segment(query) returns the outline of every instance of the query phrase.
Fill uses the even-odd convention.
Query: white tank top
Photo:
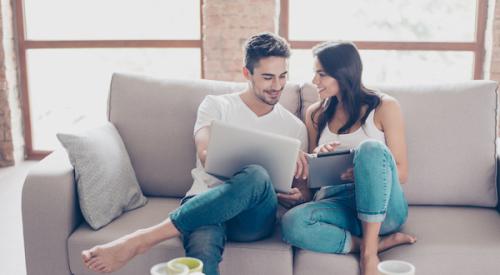
[[[373,139],[378,140],[386,144],[385,139],[385,134],[375,126],[374,117],[375,110],[372,110],[369,114],[364,124],[360,128],[355,131],[351,133],[345,134],[337,134],[332,132],[327,125],[322,132],[319,140],[318,144],[321,145],[335,141],[341,142],[338,149],[352,149],[357,148],[359,144],[363,141],[367,139]]]

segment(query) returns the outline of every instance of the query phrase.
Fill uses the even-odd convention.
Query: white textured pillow
[[[80,207],[84,218],[91,227],[96,230],[107,224],[124,212],[143,206],[147,201],[141,190],[124,144],[116,128],[110,122],[104,125],[78,134],[56,134],[59,140],[68,152],[70,161],[74,168]]]

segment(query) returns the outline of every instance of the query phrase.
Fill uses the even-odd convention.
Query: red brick
[[[211,0],[205,2],[203,8],[204,32],[203,43],[205,55],[204,70],[205,78],[209,79],[233,81],[244,81],[241,71],[243,60],[243,55],[242,46],[248,37],[256,33],[264,31],[276,32],[274,26],[275,16],[275,12],[277,1],[273,0],[261,0],[257,1],[239,0],[225,1],[227,0]]]

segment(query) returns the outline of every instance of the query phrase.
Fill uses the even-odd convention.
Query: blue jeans
[[[226,239],[243,242],[255,241],[271,235],[274,229],[277,205],[277,199],[269,176],[266,170],[260,166],[254,165],[248,165],[230,179],[202,194],[186,199],[180,207],[170,214],[170,219],[177,229],[181,232],[186,256],[200,258],[204,264],[203,272],[207,275],[214,275],[219,274],[218,265],[221,260]]]
[[[397,231],[406,221],[408,213],[408,205],[401,187],[398,176],[397,169],[393,156],[385,144],[374,140],[366,140],[360,144],[355,153],[354,162],[354,175],[355,183],[350,183],[339,185],[324,187],[316,193],[314,201],[300,205],[288,211],[282,218],[282,224],[283,240],[297,247],[318,252],[346,254],[350,252],[352,243],[352,235],[362,237],[362,228],[361,221],[368,222],[382,222],[380,234],[384,235]]]

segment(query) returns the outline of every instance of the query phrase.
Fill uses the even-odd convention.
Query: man
[[[248,81],[248,88],[240,93],[206,97],[199,107],[197,118],[194,128],[194,136],[197,153],[197,166],[192,172],[194,182],[178,209],[170,213],[170,217],[161,223],[151,227],[139,230],[114,241],[82,252],[82,258],[87,267],[97,272],[114,272],[135,256],[163,241],[178,236],[182,237],[187,256],[199,258],[204,262],[204,273],[208,275],[219,274],[218,265],[221,260],[226,238],[237,241],[254,241],[269,236],[274,229],[277,205],[277,197],[268,174],[263,167],[255,165],[246,166],[227,181],[222,182],[207,174],[203,168],[207,153],[207,148],[210,137],[210,123],[214,120],[221,120],[229,123],[271,132],[300,139],[304,152],[307,147],[307,132],[303,123],[283,107],[278,102],[287,80],[287,68],[290,49],[285,40],[278,36],[270,33],[263,33],[250,37],[245,46],[245,66],[242,73]],[[307,176],[307,162],[302,152],[297,159],[296,177],[303,181]],[[291,194],[284,194],[284,203],[299,200],[309,190],[302,184],[300,189],[294,188]]]

